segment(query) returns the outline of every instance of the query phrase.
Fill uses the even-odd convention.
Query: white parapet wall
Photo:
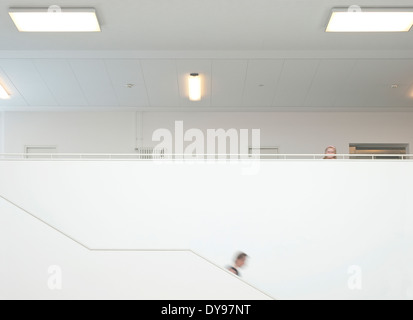
[[[2,258],[0,265],[0,300],[29,299],[41,300],[82,299],[110,299],[145,300],[149,299],[174,300],[222,300],[268,300],[272,298],[249,284],[239,280],[233,275],[219,268],[191,251],[96,251],[85,248],[2,198],[0,198],[0,254]]]
[[[272,297],[280,299],[413,299],[413,255],[411,249],[413,242],[413,214],[411,204],[413,161],[293,161],[168,161],[66,161],[0,160],[0,220],[1,252],[7,262],[0,265],[0,298],[53,297],[118,297],[139,298],[262,299]],[[57,294],[47,288],[47,267],[62,264],[62,272],[68,271],[63,290]],[[248,264],[242,271],[242,282],[223,270],[238,250],[249,254]],[[173,282],[152,282],[159,274]],[[177,286],[183,281],[181,289],[170,289],[173,285]],[[95,292],[94,286],[105,289]],[[170,280],[176,275],[178,280]]]

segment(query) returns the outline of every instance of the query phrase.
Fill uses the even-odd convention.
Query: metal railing
[[[0,155],[0,161],[91,161],[161,161],[159,160],[194,161],[199,160],[206,161],[235,161],[239,160],[258,161],[277,161],[296,160],[315,161],[324,160],[325,154],[160,154],[156,153],[151,156],[138,154],[116,154],[94,153],[85,154],[75,153],[52,153],[48,154],[44,153],[5,153]],[[333,156],[338,160],[352,161],[363,160],[388,160],[392,161],[396,160],[413,161],[413,154],[338,154]]]

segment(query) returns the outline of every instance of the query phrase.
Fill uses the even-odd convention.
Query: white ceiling
[[[332,7],[347,7],[354,4],[354,1],[344,0],[82,0],[1,0],[0,5],[0,27],[1,49],[6,50],[384,50],[413,49],[413,33],[383,34],[333,34],[324,32]],[[18,33],[8,14],[8,7],[47,7],[53,5],[80,7],[88,6],[96,8],[103,32],[92,34],[32,34]],[[413,6],[412,0],[358,0],[357,4],[361,6]]]
[[[36,109],[48,107],[93,108],[120,108],[166,109],[187,108],[191,110],[230,108],[270,109],[299,107],[310,110],[318,108],[336,109],[343,108],[385,108],[389,109],[406,108],[413,111],[413,33],[349,34],[333,34],[324,32],[331,7],[345,7],[355,3],[338,0],[146,0],[42,1],[2,0],[0,7],[0,80],[12,94],[12,100],[0,101],[0,110]],[[102,33],[66,34],[18,33],[8,15],[8,7],[46,7],[52,4],[75,7],[91,6],[96,8],[102,25]],[[203,77],[204,96],[201,102],[190,102],[187,97],[187,75],[192,72],[199,72]],[[359,1],[360,6],[413,6],[412,0]],[[129,83],[136,84],[131,90],[124,86]],[[390,89],[392,84],[399,84],[397,89]]]
[[[246,107],[371,107],[413,107],[413,59],[208,59],[189,60],[185,59],[0,59],[0,78],[12,94],[12,99],[0,101],[1,107],[118,107],[165,108],[188,107],[195,108]],[[204,96],[201,102],[189,102],[186,82],[190,72],[199,72],[203,75]],[[125,86],[130,83],[136,84],[131,90]],[[399,84],[398,89],[392,89],[391,84]]]

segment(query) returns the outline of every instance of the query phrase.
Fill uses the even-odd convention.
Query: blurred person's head
[[[247,256],[248,258],[247,254],[243,253],[239,253],[236,257],[235,262],[235,267],[240,268],[241,268],[246,264]]]
[[[336,154],[337,154],[337,150],[335,146],[328,146],[325,150],[325,155],[327,155],[323,158],[326,159],[337,159]]]

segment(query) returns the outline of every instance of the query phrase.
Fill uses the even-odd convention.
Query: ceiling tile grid
[[[24,107],[29,106],[27,102],[14,85],[13,83],[8,77],[1,67],[1,59],[0,62],[0,85],[2,85],[11,96],[11,98],[6,100],[4,100],[0,99],[0,107]]]
[[[312,85],[320,63],[320,60],[306,60],[301,59],[297,60],[291,60],[285,61],[281,77],[276,90],[276,95],[272,106],[287,107],[291,107],[304,106],[305,101]]]
[[[5,73],[8,79],[12,82],[14,87],[21,95],[30,106],[54,106],[58,105],[57,101],[41,76],[34,63],[31,59],[4,59],[0,61],[0,67]],[[15,92],[11,92],[12,98]]]
[[[120,106],[131,107],[143,107],[148,106],[149,100],[140,61],[135,59],[131,60],[109,59],[111,60],[105,60],[105,65],[113,86]]]
[[[413,59],[59,59],[0,59],[0,81],[11,94],[11,100],[0,100],[0,107],[95,107],[163,108],[210,108],[214,110],[221,108],[270,108],[285,107],[324,108],[413,107]],[[202,81],[202,101],[193,102],[188,99],[188,83],[189,73],[200,73]]]
[[[70,65],[85,95],[86,99],[91,106],[118,106],[119,104],[114,87],[108,73],[104,60],[99,59],[95,60],[91,59],[79,59],[75,60],[71,60]]]
[[[247,75],[243,99],[243,104],[245,106],[272,107],[276,91],[285,62],[284,60],[249,60],[248,63]]]
[[[241,106],[243,103],[243,95],[245,87],[248,62],[247,60],[214,60],[212,68],[212,107],[224,107]]]
[[[170,59],[154,60],[142,60],[141,64],[149,98],[149,102],[150,106],[163,107],[179,107],[181,103],[181,98],[179,92],[179,86],[177,66],[176,60]]]
[[[55,98],[59,106],[87,106],[88,104],[83,92],[69,64],[66,60],[58,59],[35,59],[34,63],[38,72]]]
[[[343,90],[346,81],[349,77],[355,67],[356,61],[354,60],[347,60],[343,59],[341,60],[322,60],[314,77],[311,88],[308,92],[304,105],[307,107],[334,107],[337,99]]]

